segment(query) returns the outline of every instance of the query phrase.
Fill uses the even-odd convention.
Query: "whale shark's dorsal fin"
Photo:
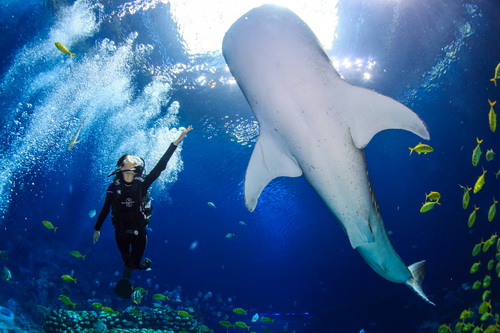
[[[368,89],[352,85],[344,81],[348,85],[345,89],[349,97],[351,111],[346,116],[348,119],[353,141],[357,148],[362,149],[368,144],[375,134],[386,129],[401,129],[409,131],[427,140],[431,138],[424,122],[419,118],[417,114],[402,104],[391,98],[377,93]]]
[[[250,161],[247,168],[245,179],[245,205],[250,212],[254,211],[259,197],[262,191],[272,179],[282,176],[289,177],[297,177],[302,175],[302,171],[294,157],[287,153],[288,149],[283,149],[273,137],[265,133],[261,127],[261,132],[252,154]]]

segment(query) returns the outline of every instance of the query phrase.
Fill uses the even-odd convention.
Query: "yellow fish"
[[[132,290],[136,291],[140,291],[141,293],[148,294],[148,291],[141,287],[136,287]]]
[[[496,233],[492,234],[489,240],[492,244],[493,245],[497,239],[498,237],[497,233],[495,232]]]
[[[76,258],[80,258],[84,260],[86,255],[82,255],[79,251],[70,251],[70,254]]]
[[[499,328],[498,324],[493,324],[489,325],[486,329],[484,329],[483,333],[493,333],[498,332],[498,326]]]
[[[479,268],[479,267],[481,264],[480,262],[476,262],[478,263],[474,263],[471,267],[470,270],[470,274],[473,274],[477,272]]]
[[[78,281],[69,275],[62,275],[61,277],[64,281],[77,283],[77,282]]]
[[[180,310],[178,311],[177,311],[180,316],[183,317],[187,318],[191,318],[194,317],[187,312],[187,311]]]
[[[139,310],[135,309],[132,309],[128,311],[133,315],[137,317],[141,316],[141,314]]]
[[[445,324],[441,325],[438,329],[438,333],[443,333],[452,332],[452,331],[449,325]]]
[[[67,149],[69,151],[73,148],[75,144],[80,143],[77,140],[81,131],[81,129],[83,125],[86,118],[86,116],[81,122],[79,126],[72,139],[71,139]]]
[[[470,318],[474,315],[473,314],[470,310],[470,309],[468,310],[463,310],[459,318],[462,320],[465,320]]]
[[[73,306],[73,309],[76,305],[76,303],[73,303],[68,296],[61,294],[60,296],[59,294],[59,299],[64,303],[67,305],[69,305]]]
[[[64,45],[58,42],[54,42],[55,46],[63,53],[69,54],[69,55],[71,59],[74,54],[75,56],[75,53],[71,53],[68,48]]]
[[[494,158],[495,154],[493,150],[494,149],[489,149],[488,151],[487,149],[486,156],[486,160],[488,161],[492,161]]]
[[[242,328],[245,328],[249,330],[250,328],[246,323],[242,322],[237,322],[236,321],[235,326]]]
[[[410,156],[414,150],[415,151],[419,154],[424,153],[422,154],[426,154],[434,151],[434,149],[429,145],[428,145],[420,143],[413,148],[410,148],[409,146],[410,152]]]
[[[210,329],[205,325],[200,325],[196,327],[198,328],[197,329],[201,332],[212,332],[214,331]]]
[[[491,290],[485,290],[482,295],[482,299],[483,301],[487,301],[491,296]]]
[[[114,311],[112,308],[108,307],[102,307],[101,310],[106,313],[111,314],[113,314],[118,315],[119,313],[118,311]]]
[[[487,171],[483,169],[483,174],[480,176],[478,178],[474,186],[473,194],[474,192],[474,194],[480,191],[481,190],[485,183],[485,175]]]
[[[169,300],[169,297],[161,294],[155,294],[151,297],[153,297],[153,299],[158,300]]]
[[[479,210],[479,207],[474,206],[474,211],[469,215],[468,222],[468,227],[471,228],[474,224],[476,220],[476,211]]]
[[[478,163],[480,159],[482,152],[480,146],[480,145],[483,141],[484,140],[480,140],[477,138],[476,137],[477,145],[473,151],[472,156],[472,162],[473,166],[477,166]]]
[[[208,206],[212,207],[213,208],[217,208],[213,202],[207,202]]]
[[[491,310],[491,304],[489,302],[483,301],[479,307],[479,314],[485,314],[490,308]]]
[[[497,86],[496,81],[498,79],[500,79],[500,62],[496,67],[495,69],[494,76],[490,81],[493,81],[495,85],[496,86]]]
[[[434,201],[439,201],[439,200],[441,196],[439,192],[432,191],[428,194],[426,194],[426,199],[428,199]]]
[[[226,321],[219,321],[219,324],[225,327],[230,328],[228,327],[233,327],[233,326],[230,322]]]
[[[236,308],[232,310],[235,313],[241,315],[246,315],[247,313],[247,311],[241,308]]]
[[[490,237],[490,239],[486,240],[483,245],[483,252],[487,252],[491,246],[495,244],[494,239],[493,241]]]
[[[477,244],[476,244],[473,249],[472,254],[472,256],[477,256],[481,251],[481,249],[483,244],[482,242]]]
[[[98,309],[101,309],[103,307],[101,303],[95,302],[93,302],[92,305],[93,306]]]
[[[496,118],[496,114],[493,107],[496,103],[496,101],[492,102],[488,99],[489,104],[490,106],[490,110],[488,116],[490,128],[492,132],[495,132],[496,128],[497,121]]]
[[[495,264],[495,260],[492,259],[488,261],[487,268],[488,270],[492,270],[493,269]]]
[[[55,233],[57,231],[55,230],[59,227],[54,227],[52,223],[48,221],[44,220],[43,222],[42,220],[42,224],[48,229],[50,229],[54,230]]]
[[[481,321],[483,322],[488,320],[492,315],[491,313],[487,312],[483,314],[480,318]],[[480,331],[476,331],[477,332],[472,332],[475,333],[480,333]],[[475,329],[476,330],[477,326]]]
[[[473,188],[469,188],[466,186],[459,185],[460,187],[464,189],[463,200],[462,199],[463,209],[467,209],[470,199],[470,195],[469,191]]]
[[[476,290],[482,287],[482,282],[480,281],[475,281],[475,282],[472,287],[473,290]]]
[[[437,201],[433,201],[431,202],[427,202],[423,203],[423,204],[420,210],[420,213],[423,213],[428,211],[432,209],[435,205],[436,204],[441,204]]]
[[[495,216],[496,212],[496,205],[498,202],[493,197],[493,203],[490,207],[488,213],[488,221],[491,222]]]
[[[492,308],[491,304],[489,302],[483,301],[479,307],[479,311],[478,309],[479,314],[483,314],[487,313],[490,308]]]

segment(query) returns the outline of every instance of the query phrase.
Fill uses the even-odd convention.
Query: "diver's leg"
[[[130,251],[131,241],[131,237],[123,231],[118,231],[118,229],[115,233],[116,242],[121,255],[122,259],[124,263],[124,270],[123,277],[127,279],[131,277],[132,272],[134,268],[131,257]]]
[[[133,264],[135,269],[148,269],[150,265],[150,259],[145,259],[141,261],[143,255],[147,244],[147,235],[145,231],[141,231],[138,236],[134,236],[134,241],[133,239],[132,245],[131,260]]]

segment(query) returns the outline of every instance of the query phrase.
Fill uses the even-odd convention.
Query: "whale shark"
[[[259,136],[249,161],[244,181],[244,198],[246,207],[251,212],[255,210],[260,195],[269,182],[278,177],[294,177],[303,176],[319,195],[339,222],[348,237],[351,244],[375,272],[389,281],[406,284],[425,300],[434,305],[423,292],[422,285],[427,263],[423,261],[407,266],[393,248],[389,239],[368,177],[366,161],[363,149],[378,132],[388,129],[402,129],[413,133],[426,140],[431,139],[426,124],[411,109],[391,98],[346,82],[338,73],[313,32],[303,20],[289,9],[274,5],[264,5],[251,10],[235,21],[225,34],[222,46],[222,52],[230,71],[248,102],[259,124]]]

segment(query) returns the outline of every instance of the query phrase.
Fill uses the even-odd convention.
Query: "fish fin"
[[[425,260],[418,262],[408,266],[408,268],[412,276],[412,277],[408,279],[405,283],[426,301],[430,304],[436,306],[432,301],[431,302],[425,294],[422,289],[422,283],[425,276],[426,270],[426,261]]]
[[[351,88],[346,90],[351,96],[350,101],[352,101],[349,107],[352,112],[348,115],[351,134],[354,143],[360,150],[368,144],[375,134],[386,129],[401,129],[409,131],[419,136],[424,139],[429,140],[430,135],[426,125],[417,114],[407,107],[391,98],[377,93],[368,89],[354,86],[348,83]]]
[[[259,197],[261,193],[268,183],[275,178],[283,176],[288,177],[297,177],[302,175],[302,171],[294,157],[289,154],[287,150],[280,145],[273,137],[269,135],[261,128],[261,134],[256,144],[254,149],[246,171],[244,190],[245,198],[245,205],[250,212],[254,211]]]
[[[54,230],[55,233],[56,231],[59,227],[55,227]]]

